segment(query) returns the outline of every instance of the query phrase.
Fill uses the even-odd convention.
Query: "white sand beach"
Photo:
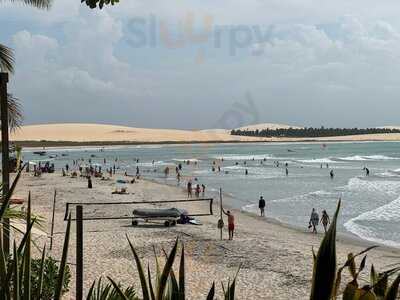
[[[203,224],[199,226],[189,225],[179,225],[169,228],[147,224],[132,228],[130,220],[84,221],[84,284],[86,293],[93,280],[110,275],[117,282],[134,285],[140,293],[139,281],[132,255],[126,239],[126,235],[130,238],[144,262],[154,267],[153,251],[152,246],[156,247],[158,256],[162,258],[161,247],[169,250],[177,237],[185,244],[187,288],[188,299],[204,299],[213,281],[217,283],[218,299],[221,299],[220,281],[225,282],[236,273],[238,266],[242,264],[237,283],[237,299],[308,299],[312,269],[312,247],[317,249],[322,235],[315,236],[305,229],[295,229],[280,225],[262,218],[234,210],[238,230],[233,241],[228,241],[226,227],[224,231],[224,240],[220,241],[217,227],[218,209],[215,207],[213,216],[199,218]],[[53,250],[49,252],[54,258],[60,259],[66,222],[63,221],[66,202],[107,202],[185,199],[186,195],[180,187],[170,186],[143,180],[127,185],[130,195],[111,195],[115,185],[114,181],[102,181],[94,178],[92,190],[87,188],[87,179],[63,177],[58,173],[52,174],[43,174],[40,178],[24,173],[15,195],[26,198],[29,190],[31,191],[34,212],[47,218],[45,228],[48,233],[50,229],[51,211],[54,190],[57,190],[54,243]],[[393,256],[400,257],[400,250],[383,247],[371,251],[368,255],[368,265],[373,262],[377,270],[383,270],[388,265],[397,261]],[[357,252],[365,248],[369,244],[344,237],[338,237],[338,258],[341,263],[345,261],[348,252]],[[73,224],[68,261],[73,271],[75,267],[75,224]],[[116,205],[107,211],[121,215],[130,215],[133,206],[120,209]],[[207,204],[191,204],[186,208],[192,211],[207,211]],[[64,299],[74,299],[74,278],[72,278],[70,291]],[[49,240],[38,237],[37,242],[42,245],[46,242],[48,247]],[[229,207],[230,198],[224,198],[224,203]],[[362,276],[362,282],[369,279]],[[86,210],[93,209],[86,206]]]
[[[26,125],[11,133],[10,137],[12,141],[43,141],[74,142],[82,143],[93,142],[116,142],[127,143],[125,142],[138,143],[196,142],[276,142],[327,141],[400,141],[400,133],[384,134],[375,134],[348,136],[317,138],[265,138],[238,136],[230,135],[230,130],[220,129],[197,130],[158,129],[142,128],[101,124],[71,123],[58,123],[54,124]],[[249,126],[244,126],[243,129],[251,128],[288,128],[290,125],[266,123]]]

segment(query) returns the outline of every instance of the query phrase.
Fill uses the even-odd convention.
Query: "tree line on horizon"
[[[293,128],[263,129],[247,130],[249,129],[235,129],[231,130],[231,135],[243,136],[262,137],[287,137],[302,138],[311,137],[309,138],[318,137],[348,136],[351,135],[378,134],[400,133],[400,129],[380,128],[326,128],[322,126],[319,128],[310,127],[300,128]]]

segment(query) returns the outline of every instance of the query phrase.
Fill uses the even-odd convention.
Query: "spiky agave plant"
[[[114,287],[110,282],[106,284],[102,282],[101,276],[98,282],[94,281],[90,289],[86,298],[88,300],[122,300],[124,299]],[[130,300],[139,300],[133,287],[128,287],[122,290],[125,297]]]
[[[177,278],[173,270],[173,265],[176,257],[178,245],[178,238],[175,242],[168,256],[164,250],[166,261],[164,266],[161,270],[156,254],[155,253],[156,267],[156,278],[155,283],[152,282],[150,268],[148,265],[147,270],[147,277],[142,265],[142,263],[136,251],[128,237],[127,238],[128,242],[132,253],[134,257],[138,272],[142,290],[143,300],[185,300],[185,261],[184,246],[181,247],[181,254],[179,266],[179,274]],[[232,282],[230,280],[225,290],[224,287],[224,300],[235,300],[236,275]],[[113,286],[123,300],[130,300],[125,294],[120,287],[112,278],[108,277]],[[212,286],[206,298],[208,300],[213,300],[215,295],[215,283],[212,283]]]
[[[26,221],[27,226],[24,234],[19,244],[14,240],[12,256],[5,256],[1,239],[0,240],[0,291],[1,299],[7,300],[30,299],[41,299],[44,274],[44,263],[46,255],[46,251],[43,247],[40,265],[38,288],[32,289],[31,282],[31,263],[32,259],[31,246],[31,230],[37,220],[32,219],[30,196],[28,199],[28,207]],[[61,298],[63,291],[63,285],[67,259],[70,231],[71,217],[69,217],[66,231],[62,256],[56,286],[53,292],[53,299],[58,300]],[[21,174],[20,169],[7,194],[3,199],[0,211],[0,223],[6,215],[11,198]]]
[[[399,267],[377,274],[372,264],[370,275],[371,280],[370,284],[359,288],[358,279],[359,275],[365,268],[367,256],[363,254],[377,247],[372,246],[354,255],[350,253],[344,265],[337,270],[336,257],[336,229],[337,219],[341,203],[340,198],[338,204],[331,226],[322,241],[317,255],[314,254],[314,264],[312,284],[310,300],[326,300],[337,299],[339,292],[343,270],[347,268],[352,279],[346,286],[342,295],[342,300],[396,300],[400,282],[400,276],[399,274],[389,287],[389,277],[399,272]],[[359,266],[357,269],[355,259],[362,255],[364,255]]]

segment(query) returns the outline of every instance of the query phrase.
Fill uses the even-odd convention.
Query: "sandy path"
[[[221,291],[219,281],[226,282],[229,276],[233,277],[240,263],[242,264],[237,289],[238,299],[307,299],[310,286],[312,262],[311,246],[318,247],[321,237],[269,222],[264,219],[235,211],[237,226],[237,234],[233,241],[219,240],[219,233],[216,227],[217,216],[213,216],[202,218],[203,226],[181,225],[171,228],[160,226],[147,226],[131,227],[129,220],[113,221],[87,221],[84,225],[84,249],[85,285],[86,293],[92,281],[100,276],[109,276],[124,284],[133,284],[140,291],[139,282],[125,235],[127,234],[146,263],[154,264],[152,245],[159,249],[163,247],[169,250],[177,236],[185,243],[187,284],[188,299],[204,299],[213,281],[217,283],[217,291]],[[86,180],[80,178],[74,179],[62,177],[58,174],[44,174],[42,178],[37,178],[24,174],[16,193],[19,196],[25,196],[31,189],[34,211],[50,219],[53,191],[57,188],[56,220],[54,245],[51,255],[60,259],[65,228],[64,211],[66,202],[91,202],[174,199],[186,197],[180,188],[167,186],[143,180],[128,187],[135,195],[110,195],[115,184],[95,179],[93,190],[88,190]],[[383,248],[369,253],[369,261],[373,261],[379,271],[385,266],[396,261],[388,256],[395,255],[400,256],[400,250]],[[366,244],[341,238],[338,245],[338,257],[342,262],[350,251],[357,252],[364,248]],[[69,260],[73,271],[75,260],[75,225],[72,226],[73,233],[70,244]],[[114,207],[114,212],[118,214],[129,214],[132,208],[126,207],[122,209]],[[71,290],[66,299],[74,299],[74,282],[71,282]],[[191,204],[192,210],[207,209],[199,204]]]

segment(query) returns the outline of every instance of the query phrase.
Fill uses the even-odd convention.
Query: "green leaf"
[[[343,293],[343,300],[355,300],[357,299],[356,295],[358,294],[358,286],[356,281],[353,281],[347,284],[345,289]]]
[[[382,299],[385,297],[386,292],[388,284],[388,275],[387,273],[383,273],[378,276],[378,279],[373,288],[374,291],[377,296]]]
[[[28,229],[31,222],[31,194],[29,191],[28,198],[27,218],[26,223],[27,221],[27,239],[24,254],[25,257],[24,262],[24,284],[23,288],[24,292],[24,296],[23,299],[26,300],[30,300],[31,298],[31,233]]]
[[[395,300],[398,294],[399,287],[400,281],[400,276],[399,274],[392,284],[389,289],[384,299],[385,300]]]
[[[94,292],[94,287],[96,283],[96,281],[93,281],[93,282],[90,288],[87,296],[86,299],[89,300],[92,298],[93,290]],[[100,279],[101,281],[101,278]]]
[[[8,192],[5,197],[5,199],[2,199],[2,205],[0,209],[0,221],[2,221],[5,213],[9,205],[10,200],[13,193],[20,178],[22,170],[19,170]]]
[[[361,271],[365,268],[367,255],[365,255],[362,260],[360,264],[360,265],[358,273],[363,272]]]
[[[5,255],[3,250],[3,246],[2,237],[0,233],[0,269],[1,289],[4,291],[5,295],[9,297],[10,292],[9,285],[10,280],[7,280],[7,273],[10,273],[10,276],[12,273],[12,269],[11,267],[8,271],[7,269],[7,265],[8,259]]]
[[[371,265],[370,276],[370,282],[373,287],[376,283],[378,279],[377,276],[375,269],[373,264]]]
[[[166,286],[169,275],[171,271],[176,254],[177,249],[178,239],[177,239],[169,255],[160,278],[160,282],[157,291],[157,295],[156,299],[158,300],[162,300]]]
[[[59,269],[59,275],[58,273],[57,283],[54,296],[54,300],[60,300],[62,295],[64,277],[65,275],[65,270],[67,262],[68,252],[70,233],[71,219],[71,215],[70,213],[68,220],[65,237],[64,241],[62,257]]]
[[[210,290],[206,299],[207,300],[212,300],[214,299],[215,291],[215,283],[214,281]]]
[[[357,276],[356,267],[355,258],[353,254],[354,253],[349,253],[348,256],[348,268],[349,272],[353,279],[354,280],[358,279],[357,278]]]
[[[43,249],[40,265],[39,276],[39,285],[37,291],[37,299],[41,299],[43,286],[44,268],[45,257],[46,249],[46,245]]]
[[[339,200],[335,214],[332,222],[329,229],[325,235],[322,241],[318,252],[315,266],[315,270],[313,276],[311,293],[310,300],[330,300],[332,295],[333,289],[335,283],[336,269],[336,226],[338,215],[340,208],[341,200]]]
[[[152,300],[156,300],[152,284],[151,276],[150,272],[150,268],[148,264],[148,277],[149,285],[150,295]]]
[[[339,269],[336,276],[335,286],[334,287],[333,298],[336,300],[338,295],[339,290],[341,282],[341,279],[343,268],[344,267],[340,268]]]
[[[138,271],[142,289],[143,296],[143,300],[150,300],[149,295],[146,279],[140,259],[137,254],[134,248],[127,235],[126,236],[135,260]]]
[[[15,242],[14,241],[13,250],[13,257],[14,255],[13,264],[13,275],[14,273],[13,282],[13,299],[15,300],[19,300],[20,298],[20,294],[21,290],[20,290],[19,271],[19,265]]]
[[[185,300],[185,261],[184,246],[182,243],[181,257],[180,261],[179,274],[179,295],[178,300]]]
[[[122,299],[125,300],[129,300],[119,287],[110,277],[107,277],[111,282],[114,288]]]

